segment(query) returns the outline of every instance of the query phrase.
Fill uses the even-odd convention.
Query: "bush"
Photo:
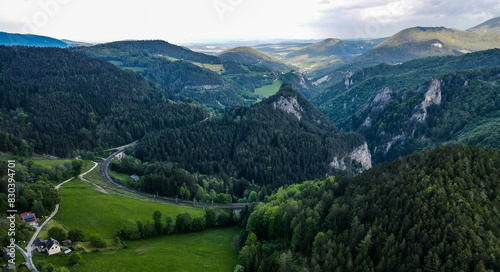
[[[102,248],[106,247],[106,242],[101,238],[95,235],[92,235],[90,238],[90,244],[94,247],[98,248]]]
[[[82,230],[78,229],[72,229],[74,230],[70,230],[67,235],[67,238],[73,242],[82,241],[84,239],[84,235]]]
[[[207,207],[205,210],[205,219],[206,227],[209,228],[214,227],[216,226],[217,216],[213,208],[211,207]]]
[[[74,252],[69,255],[68,260],[69,264],[73,266],[74,265],[78,263],[82,260],[82,258],[80,254],[81,253],[75,252]]]
[[[48,230],[48,236],[60,242],[66,239],[66,232],[61,228],[57,227],[53,227]]]
[[[175,230],[178,232],[187,232],[191,230],[192,220],[192,219],[189,213],[185,212],[187,213],[182,213],[178,215],[177,215],[176,219]]]
[[[206,227],[205,218],[201,217],[197,217],[192,220],[192,230],[195,231],[201,231],[205,229]]]

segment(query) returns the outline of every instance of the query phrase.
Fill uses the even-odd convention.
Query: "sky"
[[[28,33],[78,41],[101,42],[130,39],[160,39],[175,43],[186,43],[228,41],[242,41],[284,39],[315,39],[336,38],[347,39],[388,37],[408,27],[421,26],[442,26],[465,30],[489,19],[500,15],[500,0],[471,0],[465,5],[463,0],[139,0],[0,0],[0,31],[16,33]]]

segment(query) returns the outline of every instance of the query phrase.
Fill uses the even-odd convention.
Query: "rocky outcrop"
[[[277,101],[276,100],[273,104],[274,109],[279,109],[292,114],[296,116],[299,121],[301,120],[302,116],[303,109],[300,105],[297,100],[297,97],[288,97],[280,96]]]
[[[344,171],[348,170],[352,170],[359,173],[365,170],[372,168],[371,154],[369,150],[366,142],[363,144],[353,149],[353,151],[342,158],[334,157],[330,165],[334,169]]]
[[[330,75],[325,75],[327,76],[324,76],[320,78],[313,82],[312,81],[312,85],[317,86],[325,82],[328,82],[330,79]]]
[[[351,159],[361,163],[362,169],[365,170],[372,168],[372,163],[370,151],[369,151],[367,143],[365,142],[364,144],[354,149],[350,156]]]
[[[416,112],[412,115],[411,120],[417,120],[418,122],[422,122],[426,119],[427,115],[427,108],[432,105],[440,105],[442,100],[441,91],[441,87],[442,81],[437,79],[433,79],[426,93],[425,94],[424,101],[416,107]]]
[[[346,89],[348,89],[353,83],[353,82],[351,78],[354,74],[354,72],[350,71],[346,73],[345,81]]]

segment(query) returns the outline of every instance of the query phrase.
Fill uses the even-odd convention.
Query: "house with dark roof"
[[[49,256],[51,255],[58,254],[61,252],[61,249],[58,241],[52,238],[49,238],[45,244],[46,250]]]
[[[21,219],[25,222],[29,224],[30,226],[35,227],[37,226],[37,223],[38,221],[35,214],[31,212],[28,212],[20,214]]]
[[[34,244],[39,252],[44,251],[45,251],[46,247],[46,243],[47,241],[45,239],[41,238],[37,238],[36,240],[35,238]]]

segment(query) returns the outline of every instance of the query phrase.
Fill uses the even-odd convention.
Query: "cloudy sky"
[[[493,17],[500,16],[500,0],[473,0],[464,5],[462,0],[139,0],[0,0],[0,31],[20,33],[28,33],[75,40],[99,42],[128,39],[161,39],[176,43],[226,41],[231,40],[262,40],[280,38],[286,39],[361,38],[373,38],[389,36],[405,28],[416,26],[442,26],[464,30]]]

